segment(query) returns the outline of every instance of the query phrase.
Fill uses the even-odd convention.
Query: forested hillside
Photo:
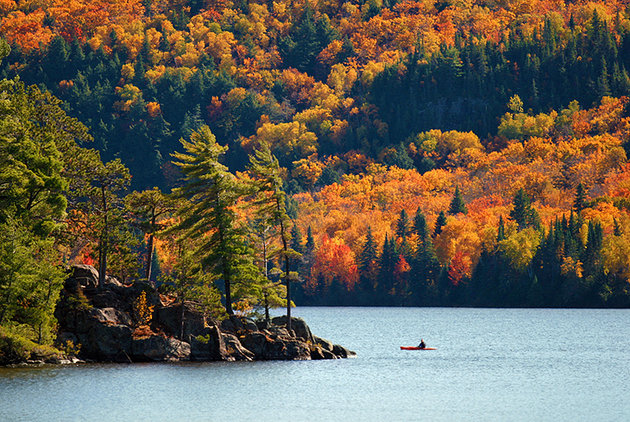
[[[2,99],[0,137],[0,254],[0,324],[43,342],[52,337],[54,322],[51,312],[61,286],[62,268],[77,261],[92,264],[124,281],[150,278],[181,299],[194,299],[214,315],[285,305],[288,292],[297,304],[539,306],[630,306],[630,166],[626,160],[630,145],[630,11],[628,1],[509,0],[341,1],[57,0],[19,1],[0,1]]]

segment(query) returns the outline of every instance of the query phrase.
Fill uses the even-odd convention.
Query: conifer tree
[[[435,224],[435,228],[433,234],[434,237],[438,235],[442,232],[442,228],[446,225],[446,216],[444,212],[445,211],[440,211]]]
[[[403,208],[400,213],[399,219],[397,220],[396,227],[396,235],[402,239],[406,239],[409,234],[409,219],[406,212]]]
[[[523,188],[520,188],[515,195],[513,201],[513,208],[510,213],[510,217],[513,218],[518,225],[519,231],[527,227],[539,227],[540,223],[540,219],[536,210],[531,205],[530,198],[525,192]]]
[[[580,182],[577,186],[573,208],[579,215],[583,209],[586,208],[586,192],[583,184]]]
[[[464,201],[458,186],[456,186],[455,192],[449,208],[449,214],[454,215],[460,213],[467,214],[467,209]]]
[[[502,216],[500,216],[498,228],[497,237],[497,242],[499,242],[505,239],[506,237],[505,233],[505,229],[504,222]]]
[[[374,240],[371,228],[370,226],[367,227],[366,241],[360,254],[358,259],[358,263],[360,275],[363,279],[363,286],[373,288],[374,286],[378,261],[378,257],[377,246]],[[369,286],[365,286],[366,283],[371,285]]]
[[[278,160],[272,153],[268,145],[264,143],[250,155],[250,165],[249,170],[253,177],[257,197],[254,202],[257,207],[257,214],[262,218],[267,219],[270,223],[278,228],[278,235],[282,246],[281,255],[284,265],[284,278],[286,286],[287,302],[287,329],[291,331],[291,281],[297,279],[297,273],[290,269],[290,261],[299,258],[300,254],[290,247],[291,234],[288,225],[290,221],[286,207],[286,194],[283,189],[283,181],[280,175],[280,168]]]
[[[151,283],[154,258],[154,238],[156,233],[166,227],[162,219],[169,214],[175,211],[177,202],[160,191],[158,188],[154,187],[153,189],[140,192],[136,191],[128,195],[125,199],[127,210],[136,221],[137,224],[144,233],[149,235],[147,246],[147,252],[145,260],[145,279]]]
[[[198,242],[194,253],[200,259],[204,269],[223,279],[225,290],[225,310],[231,316],[234,312],[232,306],[232,285],[237,282],[246,283],[258,278],[259,273],[252,261],[252,253],[246,244],[245,230],[238,222],[234,207],[238,201],[246,192],[245,186],[218,160],[228,149],[218,144],[215,137],[207,126],[203,126],[199,131],[191,134],[190,141],[181,140],[185,152],[172,154],[183,175],[184,185],[174,190],[175,197],[188,201],[177,211],[181,221],[170,230],[179,231],[181,238],[188,237]]]

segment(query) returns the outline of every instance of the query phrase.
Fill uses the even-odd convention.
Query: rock
[[[326,359],[338,359],[338,357],[330,351],[326,350],[322,348],[322,354],[325,360]]]
[[[291,317],[291,328],[295,333],[296,337],[300,338],[305,341],[313,343],[314,341],[313,336],[310,329],[304,320],[301,318]],[[286,326],[287,320],[287,316],[280,316],[272,319],[272,324],[280,326]]]
[[[258,331],[258,327],[253,319],[245,317],[244,317],[240,319],[243,326],[246,331],[251,331],[255,332]]]
[[[181,330],[181,304],[176,304],[171,306],[158,308],[154,316],[155,323],[163,328],[166,333],[170,335],[179,337]],[[186,302],[184,306],[184,334],[183,338],[186,339],[192,336],[207,335],[207,330],[206,321],[204,317],[201,313],[196,311],[190,302]]]
[[[353,351],[351,351],[344,347],[339,345],[333,345],[333,348],[332,353],[338,357],[343,358],[355,357],[356,353]]]
[[[241,344],[255,355],[256,360],[310,360],[311,356],[309,347],[305,342],[292,338],[285,337],[285,338],[280,337],[272,338],[261,332],[254,332],[244,335],[240,340]]]
[[[258,327],[254,320],[250,318],[231,315],[229,318],[221,322],[221,329],[225,332],[229,332],[235,334],[240,334],[244,332],[254,332],[258,331]]]
[[[80,264],[72,266],[72,274],[71,279],[75,279],[80,287],[85,288],[97,288],[99,283],[99,273],[93,266],[89,265]]]
[[[119,311],[118,309],[109,307],[110,308],[92,308],[88,313],[89,316],[99,321],[99,322],[114,325],[120,324],[125,325],[132,325],[132,321],[128,314],[124,312]]]
[[[291,336],[288,331],[285,327],[281,327],[275,326],[272,325],[268,330],[263,330],[269,335],[273,337],[279,337],[277,336],[284,337],[291,337]]]
[[[313,345],[315,346],[312,346],[310,351],[311,353],[311,359],[314,360],[318,360],[325,359],[325,356],[324,356],[322,347],[318,345]]]
[[[130,361],[129,356],[131,352],[132,330],[129,326],[118,324],[113,325],[95,324],[90,329],[87,335],[82,337],[86,340],[82,342],[81,355],[90,359],[109,361]]]
[[[252,352],[257,360],[264,360],[268,359],[266,355],[267,344],[273,341],[269,338],[262,332],[256,332],[246,335],[240,339],[240,343],[248,350]]]
[[[207,334],[204,336],[191,336],[190,339],[191,352],[190,357],[191,360],[206,361],[218,361],[227,360],[229,356],[227,352],[223,336],[219,328],[215,326],[206,328]]]
[[[75,334],[71,332],[61,332],[57,335],[56,342],[57,347],[63,347],[69,342],[76,346],[78,344],[78,340]]]
[[[314,343],[319,345],[325,350],[331,352],[333,352],[333,343],[325,339],[315,336],[313,336],[314,340]]]
[[[123,287],[123,284],[115,278],[111,276],[106,276],[106,278],[104,282],[105,285],[109,285],[119,287]]]
[[[310,349],[307,343],[300,341],[296,339],[293,339],[285,342],[286,352],[281,359],[300,360],[311,360]]]
[[[223,333],[222,335],[224,340],[227,352],[230,360],[239,360],[252,361],[255,355],[250,351],[243,347],[237,337],[231,334]]]
[[[131,350],[133,359],[140,361],[175,361],[188,360],[190,356],[191,350],[190,344],[171,337],[165,337],[155,335],[145,338],[133,339]]]

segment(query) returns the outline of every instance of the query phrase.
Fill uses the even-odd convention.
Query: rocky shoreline
[[[73,266],[63,289],[55,313],[59,326],[58,344],[62,347],[77,347],[76,356],[46,359],[45,363],[108,362],[152,362],[294,360],[336,359],[352,357],[356,354],[342,346],[313,335],[305,321],[295,317],[291,319],[291,333],[286,328],[287,316],[276,317],[268,324],[245,317],[233,316],[219,323],[212,321],[196,310],[192,303],[175,303],[171,298],[161,295],[149,283],[139,282],[129,285],[124,285],[109,276],[103,285],[99,285],[98,271],[93,267],[86,265]],[[142,325],[138,324],[134,303],[143,292],[147,303],[153,310],[149,321]],[[36,360],[27,363],[43,363]]]

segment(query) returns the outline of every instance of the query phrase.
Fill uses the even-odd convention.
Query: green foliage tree
[[[403,208],[400,213],[399,217],[396,223],[396,235],[401,238],[405,239],[409,236],[410,232],[410,224],[408,215]]]
[[[180,221],[170,230],[179,232],[181,238],[190,238],[196,242],[195,255],[200,259],[204,269],[223,279],[225,290],[225,310],[231,316],[234,312],[232,306],[232,291],[233,283],[250,283],[258,277],[259,272],[253,262],[251,249],[247,246],[244,227],[239,223],[234,208],[236,204],[246,193],[246,187],[218,160],[228,149],[218,144],[215,137],[207,126],[203,126],[199,131],[192,133],[190,141],[181,140],[185,152],[172,154],[183,175],[183,185],[172,192],[176,198],[187,201],[177,210]]]
[[[286,285],[287,329],[291,330],[291,284],[293,280],[297,280],[297,273],[290,268],[291,261],[300,257],[299,253],[290,247],[291,236],[288,226],[290,219],[287,213],[286,204],[286,194],[283,189],[283,181],[280,174],[280,168],[278,160],[272,153],[268,145],[264,143],[250,155],[250,163],[249,170],[254,181],[254,188],[257,195],[254,204],[257,208],[257,213],[259,217],[266,220],[277,228],[278,237],[281,243],[281,259],[284,265],[284,272],[283,276]]]
[[[55,305],[65,277],[64,269],[57,265],[58,255],[52,238],[46,239],[34,235],[32,231],[18,220],[12,219],[0,224],[0,326],[4,326],[40,344],[50,344],[54,338],[55,321],[53,314]]]
[[[577,187],[574,201],[573,208],[579,215],[585,207],[586,209],[586,204],[587,198],[585,189],[584,185],[580,182]]]
[[[176,209],[177,201],[163,193],[156,186],[153,189],[140,192],[135,191],[125,197],[125,204],[127,210],[143,233],[148,234],[147,249],[145,263],[145,277],[147,281],[151,281],[152,277],[154,251],[154,238],[157,232],[166,228],[164,218],[172,214]]]
[[[516,193],[513,200],[513,208],[510,212],[510,216],[518,225],[519,230],[529,227],[534,227],[538,228],[540,225],[540,219],[536,210],[532,206],[529,196],[525,192],[523,188],[520,188]]]
[[[459,213],[467,214],[467,209],[461,193],[458,186],[456,186],[454,196],[450,204],[448,214],[455,215]]]
[[[433,234],[434,237],[438,235],[442,232],[442,228],[446,225],[446,216],[444,212],[445,211],[440,211],[437,218]]]
[[[194,242],[185,238],[180,238],[173,243],[176,260],[175,264],[170,272],[161,277],[161,282],[172,292],[176,294],[181,306],[180,313],[180,330],[179,335],[180,339],[184,339],[185,319],[185,310],[187,302],[195,303],[195,307],[207,317],[213,318],[222,316],[221,293],[213,284],[213,275],[205,272],[197,256]]]

